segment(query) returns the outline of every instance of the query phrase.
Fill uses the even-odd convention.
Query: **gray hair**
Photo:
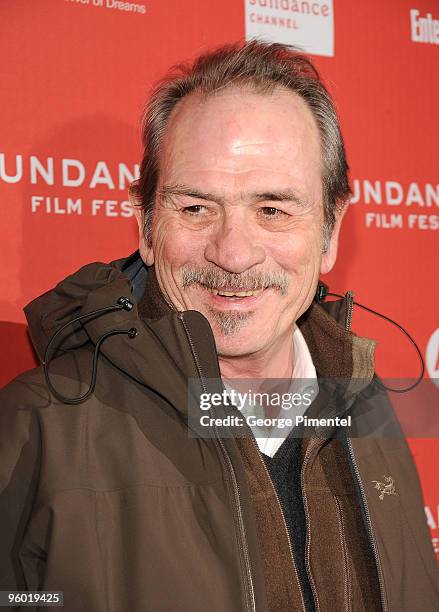
[[[351,193],[348,178],[348,165],[336,110],[332,99],[310,59],[293,47],[276,43],[269,43],[253,40],[249,42],[223,46],[200,56],[191,65],[183,64],[175,66],[165,78],[158,84],[145,108],[142,125],[142,137],[144,153],[140,168],[140,178],[131,185],[130,194],[135,203],[142,208],[144,216],[144,229],[147,242],[151,246],[151,233],[152,217],[159,175],[160,148],[168,121],[173,110],[184,97],[194,92],[209,95],[229,87],[249,86],[260,93],[271,92],[277,87],[287,88],[299,96],[306,102],[314,117],[320,134],[322,162],[322,179],[324,214],[324,252],[327,248],[337,214],[344,207]]]

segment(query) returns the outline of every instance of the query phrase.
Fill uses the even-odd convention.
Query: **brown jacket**
[[[136,328],[136,337],[112,333],[100,344],[94,392],[86,401],[71,405],[55,399],[47,387],[42,367],[21,375],[1,392],[0,425],[0,589],[63,590],[65,611],[89,611],[282,612],[305,609],[281,507],[254,438],[200,438],[188,436],[188,378],[198,379],[201,390],[222,391],[213,334],[207,320],[195,310],[177,314],[163,304],[150,273],[145,298],[130,311],[112,310],[73,325],[63,335],[62,351],[50,364],[50,378],[57,391],[68,398],[78,397],[89,388],[94,348],[105,333]],[[318,431],[303,441],[302,485],[307,519],[306,564],[318,610],[432,611],[439,609],[439,592],[437,570],[428,533],[417,474],[403,437],[351,437],[344,446],[327,432]],[[327,306],[335,318],[315,303],[298,323],[310,349],[319,377],[343,379],[341,404],[322,391],[312,408],[337,413],[341,405],[368,420],[370,398],[376,390],[373,363],[374,342],[349,332],[352,305],[349,297]],[[128,261],[88,265],[33,302],[26,310],[35,347],[42,360],[49,339],[61,325],[77,316],[113,305],[123,295],[137,303],[145,289],[145,271],[137,256]],[[390,474],[396,493],[380,497],[374,483]]]

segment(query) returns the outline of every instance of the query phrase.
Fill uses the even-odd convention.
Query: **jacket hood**
[[[76,318],[100,307],[115,305],[119,297],[128,297],[134,304],[138,304],[146,291],[147,269],[137,251],[132,256],[109,263],[95,262],[84,266],[60,282],[55,287],[32,301],[23,309],[28,323],[31,340],[41,362],[43,361],[46,348],[53,335],[64,325]],[[76,324],[63,335],[63,349],[68,350],[80,347],[90,341],[90,336],[83,325]],[[92,333],[93,325],[88,324],[87,329]],[[114,313],[105,316],[114,320]]]
[[[148,270],[137,251],[129,257],[106,264],[97,262],[85,266],[27,305],[24,310],[28,322],[31,339],[41,362],[51,337],[65,324],[77,317],[116,304],[120,297],[127,297],[135,304],[131,311],[119,310],[110,311],[95,317],[91,317],[67,327],[56,344],[63,351],[75,349],[91,343],[95,345],[103,335],[112,330],[135,328],[141,337],[133,343],[127,335],[108,338],[102,346],[102,353],[116,365],[142,384],[154,380],[154,372],[157,362],[151,349],[151,342],[157,346],[157,350],[164,346],[169,367],[188,373],[187,350],[181,335],[177,311],[165,302],[159,289],[153,268]],[[348,330],[353,300],[352,293],[348,292],[343,299],[319,304],[315,301],[297,323],[307,343],[319,377],[353,379],[351,392],[357,392],[371,381],[374,373],[374,357],[375,341],[357,336]],[[200,329],[197,333],[214,339],[208,320],[198,311],[188,311],[184,314]],[[212,366],[209,377],[221,377],[218,368]],[[188,371],[193,370],[192,362]]]

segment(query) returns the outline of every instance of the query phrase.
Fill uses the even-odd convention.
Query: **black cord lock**
[[[133,304],[127,297],[123,296],[122,296],[117,300],[117,304],[127,311],[131,311],[134,305]]]
[[[127,332],[128,337],[131,339],[135,338],[137,336],[138,332],[136,328],[130,328]]]

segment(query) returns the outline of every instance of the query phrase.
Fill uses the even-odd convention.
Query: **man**
[[[425,521],[419,482],[403,438],[349,437],[342,428],[292,429],[284,441],[278,436],[230,435],[214,423],[203,436],[191,427],[199,415],[192,399],[222,395],[222,403],[212,415],[240,415],[225,399],[244,380],[262,381],[264,387],[306,377],[319,388],[306,414],[367,417],[376,396],[384,418],[393,419],[374,373],[374,342],[351,333],[352,295],[323,307],[314,300],[319,277],[333,268],[336,259],[338,239],[349,193],[344,147],[332,101],[308,58],[280,45],[252,42],[223,48],[201,57],[160,84],[149,104],[144,124],[144,155],[139,180],[130,190],[139,225],[140,251],[124,261],[87,266],[26,307],[31,335],[45,366],[19,377],[3,391],[1,412],[1,589],[63,590],[65,610],[257,611],[334,610],[434,611],[438,605],[437,572]]]

